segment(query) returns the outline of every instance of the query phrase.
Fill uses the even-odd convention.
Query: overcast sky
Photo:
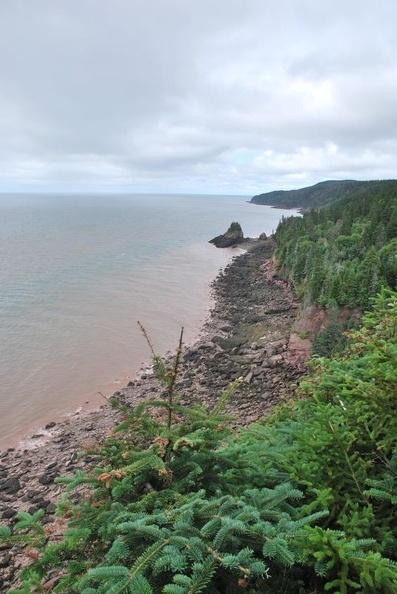
[[[206,193],[252,195],[259,192],[302,187],[327,179],[380,179],[397,178],[397,0],[159,0],[0,0],[0,191],[104,191]]]

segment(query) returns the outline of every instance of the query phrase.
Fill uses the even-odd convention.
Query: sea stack
[[[244,235],[241,226],[238,222],[232,222],[227,231],[223,234],[216,237],[209,241],[217,247],[220,248],[232,247],[240,244],[244,242]]]

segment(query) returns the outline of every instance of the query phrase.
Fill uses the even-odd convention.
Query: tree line
[[[327,207],[312,210],[301,217],[291,217],[283,218],[275,233],[277,244],[277,258],[281,272],[292,281],[299,296],[306,305],[315,304],[321,307],[330,307],[334,305],[341,307],[365,309],[383,285],[395,290],[397,283],[397,182],[382,182],[368,188],[352,198],[342,199]]]

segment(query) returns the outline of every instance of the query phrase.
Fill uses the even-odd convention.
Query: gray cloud
[[[395,28],[397,5],[389,0],[322,3],[314,0],[297,3],[292,0],[200,0],[145,0],[57,0],[5,0],[0,5],[0,190],[93,190],[213,192],[253,193],[279,188],[297,187],[329,178],[396,178],[397,146],[397,55]]]

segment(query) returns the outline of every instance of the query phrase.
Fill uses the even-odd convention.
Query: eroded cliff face
[[[291,326],[288,343],[284,357],[285,361],[291,366],[303,372],[305,371],[307,362],[312,353],[313,343],[316,337],[327,328],[330,318],[330,311],[326,309],[313,305],[306,307],[296,299],[290,283],[279,276],[277,270],[277,263],[274,256],[266,259],[261,266],[264,275],[267,281],[275,283],[284,289],[284,293],[296,309],[294,322]],[[342,328],[351,325],[357,325],[361,317],[361,313],[359,309],[338,308],[336,320],[340,324]],[[267,242],[271,244],[272,240],[270,238]]]
[[[288,350],[291,364],[299,366],[305,363],[312,354],[312,350],[313,342],[317,335],[325,330],[330,319],[330,315],[328,310],[312,305],[306,308],[301,307],[298,312],[295,322],[292,327],[290,337]],[[337,320],[343,328],[348,322],[357,324],[361,317],[361,312],[357,309],[340,308],[337,316]]]

